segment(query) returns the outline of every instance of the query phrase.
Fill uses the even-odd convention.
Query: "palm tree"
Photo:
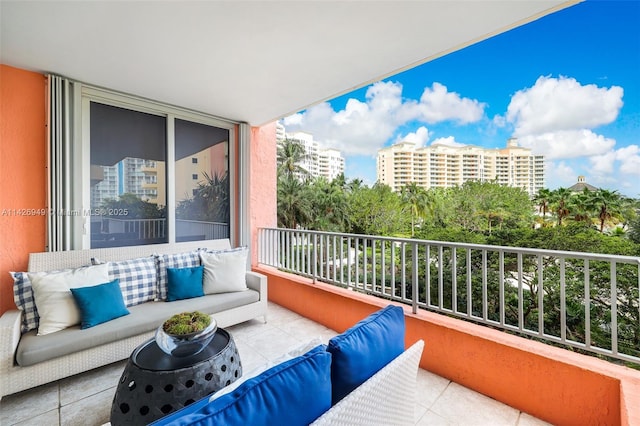
[[[282,176],[278,179],[277,196],[277,211],[278,225],[287,228],[295,229],[299,226],[303,227],[310,221],[311,206],[307,192],[307,186],[292,176]]]
[[[605,222],[609,220],[619,218],[622,210],[622,198],[618,192],[619,191],[611,191],[603,189],[599,189],[591,193],[589,203],[597,213],[597,215],[600,224],[599,229],[602,234]]]
[[[549,204],[552,196],[552,192],[546,188],[540,188],[537,193],[534,197],[534,201],[538,207],[543,216],[543,222],[546,217],[547,212],[549,208]]]
[[[416,219],[425,216],[425,207],[427,200],[426,191],[414,182],[412,182],[401,188],[401,197],[404,204],[410,207],[411,215],[411,238],[415,235],[414,231]]]
[[[229,178],[228,173],[221,175],[215,174],[211,176],[205,172],[203,175],[206,182],[199,183],[192,196],[185,194],[185,199],[179,202],[176,207],[176,218],[187,220],[195,220],[213,222],[229,223],[229,208],[230,204],[229,193]]]
[[[591,214],[590,213],[592,210],[590,203],[591,198],[591,194],[589,190],[585,188],[583,192],[572,195],[570,199],[570,210],[575,213],[573,219],[577,222],[584,222],[592,226]]]
[[[551,192],[551,197],[550,204],[551,208],[555,213],[558,221],[557,223],[560,227],[562,224],[562,220],[570,214],[569,205],[569,201],[573,193],[569,189],[560,187],[555,190]]]
[[[277,151],[278,174],[288,177],[300,177],[305,178],[311,176],[308,170],[301,166],[302,162],[311,159],[311,157],[307,152],[303,144],[296,140],[286,139],[278,144]]]
[[[359,190],[363,187],[363,180],[358,178],[355,178],[346,184],[346,188],[349,193],[351,193],[355,192]]]
[[[311,220],[314,229],[322,230],[343,231],[348,220],[348,212],[346,194],[340,185],[340,181],[335,179],[330,183],[324,178],[317,178],[310,187],[311,191],[311,208],[313,212]]]

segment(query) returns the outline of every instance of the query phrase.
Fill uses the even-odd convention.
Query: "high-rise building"
[[[161,205],[166,205],[164,191],[158,192],[158,169],[162,168],[161,176],[164,176],[164,162],[155,161],[138,158],[127,157],[112,166],[98,166],[92,168],[91,206],[101,207],[108,199],[117,200],[119,196],[128,193],[132,194],[145,201]],[[161,187],[165,183],[161,181]]]
[[[286,138],[285,130],[285,126],[282,123],[278,122],[276,124],[276,140],[278,143],[282,141]]]
[[[505,149],[488,149],[470,145],[458,146],[437,143],[424,147],[418,147],[415,143],[404,141],[378,151],[377,160],[377,180],[390,186],[394,191],[398,191],[405,185],[412,182],[426,189],[434,187],[454,187],[470,180],[481,181],[495,181],[502,185],[521,188],[532,196],[545,185],[544,176],[544,157],[532,155],[530,149],[518,146],[517,138],[510,138]]]
[[[332,148],[320,148],[318,142],[314,140],[312,134],[304,132],[285,133],[284,128],[280,123],[277,123],[276,130],[276,139],[279,144],[286,139],[293,140],[301,144],[305,150],[305,154],[300,164],[301,167],[308,171],[311,177],[324,177],[330,180],[335,179],[339,174],[344,173],[345,165],[345,161],[340,151]],[[302,178],[302,176],[297,177]]]
[[[333,149],[320,149],[318,152],[318,175],[326,178],[331,181],[344,172],[345,162],[339,150]]]

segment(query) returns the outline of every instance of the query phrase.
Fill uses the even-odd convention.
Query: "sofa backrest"
[[[96,258],[102,261],[114,261],[132,259],[140,257],[149,256],[153,254],[168,254],[184,252],[202,248],[217,250],[230,249],[230,241],[227,239],[220,239],[216,240],[207,240],[187,242],[121,247],[77,250],[53,252],[30,253],[29,259],[28,272],[39,272],[70,268],[75,268],[91,264],[91,259]]]

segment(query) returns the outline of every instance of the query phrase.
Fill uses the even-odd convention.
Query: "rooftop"
[[[0,424],[5,426],[20,425],[43,425],[86,426],[101,425],[109,421],[110,410],[117,383],[127,361],[122,361],[92,371],[5,397],[0,402]],[[418,375],[415,416],[415,425],[445,424],[450,425],[508,425],[531,426],[548,424],[525,413],[420,368]],[[273,303],[269,303],[269,321],[265,324],[259,320],[253,320],[228,328],[234,339],[242,359],[244,374],[285,353],[290,349],[317,337],[326,343],[337,332]]]

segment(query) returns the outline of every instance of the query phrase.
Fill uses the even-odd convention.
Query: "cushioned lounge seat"
[[[130,314],[110,321],[88,329],[81,330],[79,325],[67,328],[58,332],[42,336],[36,336],[36,329],[23,334],[16,352],[16,362],[21,366],[29,366],[44,361],[105,344],[153,330],[168,317],[176,312],[197,310],[209,314],[213,314],[259,301],[259,292],[249,289],[241,292],[224,293],[208,295],[201,297],[171,302],[149,302],[129,307]]]

